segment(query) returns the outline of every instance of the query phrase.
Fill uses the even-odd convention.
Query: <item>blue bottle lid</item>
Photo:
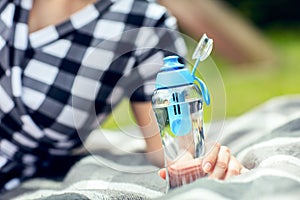
[[[177,56],[169,56],[164,58],[164,65],[160,70],[160,71],[157,76],[156,81],[156,87],[157,89],[166,88],[183,85],[190,84],[194,83],[194,79],[193,77],[187,68],[185,68],[183,64],[178,61],[179,57]]]
[[[208,106],[210,103],[210,96],[207,88],[204,82],[197,77],[193,75],[195,73],[190,73],[190,72],[183,64],[178,61],[179,57],[177,56],[169,56],[164,58],[164,65],[161,69],[156,78],[156,89],[168,88],[173,87],[190,84],[194,83],[194,81],[198,82],[200,86],[201,91],[205,102]]]

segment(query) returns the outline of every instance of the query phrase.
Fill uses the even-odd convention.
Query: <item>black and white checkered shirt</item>
[[[185,51],[184,43],[174,30],[176,27],[174,18],[167,15],[165,8],[143,0],[101,0],[82,9],[74,14],[67,20],[55,26],[48,26],[32,33],[28,33],[28,18],[32,4],[32,0],[1,0],[0,5],[0,187],[10,188],[17,184],[22,178],[32,176],[38,168],[50,161],[52,157],[67,155],[75,147],[79,146],[89,132],[105,119],[112,109],[123,97],[127,96],[133,101],[148,101],[153,91],[153,82],[156,73],[161,66],[162,58],[168,53],[183,55]]]

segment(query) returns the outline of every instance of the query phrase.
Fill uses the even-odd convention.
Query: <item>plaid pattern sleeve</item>
[[[145,0],[101,0],[89,5],[70,16],[70,18],[59,24],[49,26],[29,34],[27,22],[33,0],[2,0],[0,4],[0,126],[0,187],[10,189],[22,179],[34,175],[38,169],[47,166],[54,158],[68,155],[74,147],[79,146],[93,128],[105,118],[124,96],[128,96],[132,101],[148,101],[154,88],[153,80],[162,64],[162,58],[170,53],[184,55],[185,49],[183,41],[175,30],[175,20],[167,14],[165,8]]]

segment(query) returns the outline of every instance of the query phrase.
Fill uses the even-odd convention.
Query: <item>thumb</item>
[[[162,179],[166,179],[166,170],[164,167],[162,170],[161,168],[158,172],[158,174]]]

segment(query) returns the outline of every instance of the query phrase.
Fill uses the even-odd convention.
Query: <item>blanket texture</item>
[[[229,146],[237,157],[250,171],[246,173],[229,179],[225,181],[220,181],[207,178],[203,178],[182,187],[173,189],[166,194],[163,193],[165,183],[157,174],[158,169],[149,163],[141,151],[145,144],[139,140],[132,144],[132,137],[122,137],[109,133],[104,137],[112,146],[119,146],[119,152],[113,151],[111,147],[99,150],[99,154],[93,154],[85,157],[74,164],[67,174],[63,179],[55,180],[36,178],[23,183],[20,187],[3,195],[0,199],[18,199],[22,200],[39,199],[45,200],[90,199],[183,199],[213,199],[217,200],[234,199],[299,199],[300,193],[300,96],[288,96],[274,99],[240,117],[226,122],[223,131],[221,143]]]

